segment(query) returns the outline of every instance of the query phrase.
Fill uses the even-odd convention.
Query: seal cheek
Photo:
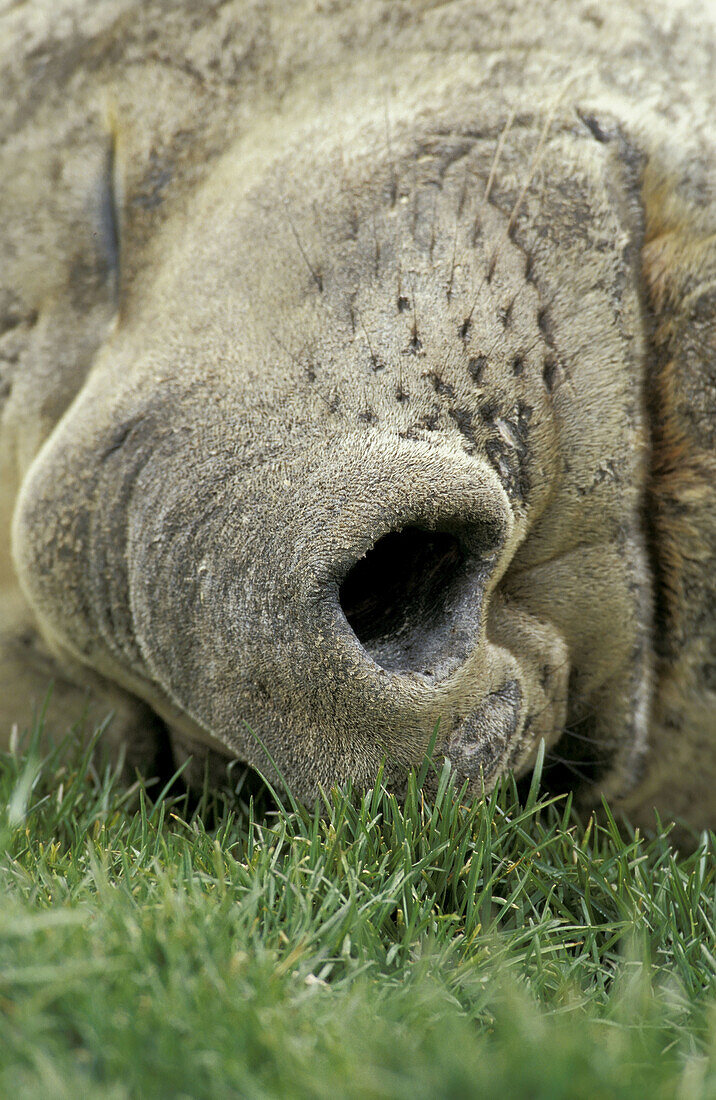
[[[519,718],[522,707],[522,692],[517,680],[511,679],[497,690],[488,694],[459,726],[448,742],[446,754],[459,776],[471,779],[481,779],[488,785],[501,770],[506,756],[520,725]]]

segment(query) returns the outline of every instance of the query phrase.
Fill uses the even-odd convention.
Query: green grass
[[[141,787],[128,790],[89,753],[65,747],[41,762],[36,737],[23,755],[0,757],[0,1097],[427,1097],[672,1098],[716,1097],[716,871],[713,835],[701,837],[693,854],[675,855],[664,836],[646,841],[606,816],[601,824],[575,817],[568,799],[545,800],[534,784],[523,806],[510,779],[481,804],[462,802],[446,770],[431,804],[424,800],[416,776],[402,806],[378,784],[367,796],[333,792],[316,811],[277,806],[266,793],[207,792],[193,812],[176,786],[153,802]]]

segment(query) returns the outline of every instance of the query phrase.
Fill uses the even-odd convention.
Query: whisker
[[[320,293],[323,293],[323,278],[321,274],[312,264],[304,248],[290,214],[288,198],[283,197],[284,212],[298,248],[300,254]]]
[[[384,107],[384,115],[387,156],[391,171],[391,180],[390,197],[391,207],[394,207],[397,200],[398,190],[397,171],[393,154],[390,126],[389,110],[387,92]]]
[[[564,90],[553,104],[548,113],[530,164],[525,181],[516,201],[506,229],[506,235],[510,236],[525,197],[534,177],[542,156],[547,137],[558,108],[564,95]]]
[[[505,125],[499,135],[492,161],[484,193],[484,200],[489,201],[490,196],[500,159],[506,139],[513,125],[516,113],[514,106],[509,113]]]

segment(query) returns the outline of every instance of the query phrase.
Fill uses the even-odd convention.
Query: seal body
[[[56,683],[51,719],[62,726],[87,710],[115,712],[114,735],[148,764],[167,735],[175,752],[276,765],[301,797],[336,782],[370,783],[384,758],[388,781],[399,788],[432,740],[476,794],[508,768],[528,771],[543,740],[552,778],[594,802],[604,793],[637,821],[678,814],[697,826],[716,825],[716,725],[714,655],[716,236],[715,26],[674,4],[630,3],[613,12],[559,0],[510,9],[493,2],[173,5],[75,1],[4,14],[4,86],[16,89],[2,120],[2,509],[0,659],[4,734]]]

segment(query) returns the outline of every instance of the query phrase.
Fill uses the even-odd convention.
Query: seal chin
[[[447,743],[445,754],[459,776],[489,786],[503,770],[512,753],[516,741],[525,724],[520,718],[522,710],[522,691],[516,678],[507,681],[498,689],[486,695],[479,705],[462,721]]]

